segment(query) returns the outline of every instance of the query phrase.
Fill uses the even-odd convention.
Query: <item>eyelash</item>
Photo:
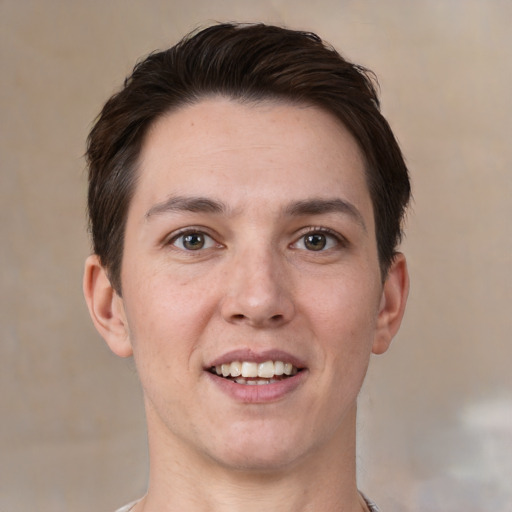
[[[312,226],[303,231],[298,239],[290,245],[296,245],[299,241],[304,240],[306,236],[316,234],[320,234],[325,235],[334,239],[336,243],[339,247],[347,247],[348,243],[347,239],[332,229],[320,226]],[[321,250],[317,252],[323,252],[326,250]],[[314,250],[310,252],[315,252]]]
[[[211,248],[211,247],[216,246],[221,247],[221,244],[218,243],[213,236],[208,233],[203,227],[195,227],[191,226],[193,227],[188,227],[181,230],[176,233],[173,233],[169,238],[165,240],[164,245],[176,247],[179,250],[192,253]],[[184,247],[177,247],[176,243],[180,238],[182,239],[188,235],[199,235],[211,240],[210,247],[201,247],[195,250],[191,249],[187,249]]]
[[[215,247],[222,247],[222,245],[216,241],[215,237],[208,233],[204,227],[195,227],[191,226],[183,229],[171,235],[164,243],[164,245],[176,247],[179,250],[190,253],[199,252]],[[332,229],[320,226],[311,226],[302,231],[300,235],[290,246],[292,248],[305,239],[309,235],[320,234],[335,240],[337,246],[344,247],[348,246],[348,241],[340,234]],[[188,235],[199,235],[211,240],[208,242],[209,247],[199,247],[197,250],[184,248],[182,243],[182,247],[177,247],[176,242]],[[326,250],[333,249],[333,247],[329,247],[326,249],[322,248],[317,251],[312,250],[308,252],[325,252]]]

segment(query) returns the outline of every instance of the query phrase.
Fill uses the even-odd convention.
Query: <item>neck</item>
[[[304,512],[308,511],[359,512],[366,509],[357,491],[355,463],[355,423],[356,411],[355,406],[338,431],[323,444],[306,453],[298,460],[290,462],[281,467],[259,468],[230,467],[204,455],[168,434],[168,430],[158,427],[148,410],[148,434],[150,453],[150,477],[148,494],[134,512],[172,512],[186,510],[197,512],[231,512],[235,511],[254,512],[264,510],[268,512]]]

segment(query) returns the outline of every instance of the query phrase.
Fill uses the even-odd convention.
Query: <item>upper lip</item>
[[[281,361],[290,363],[299,369],[302,369],[306,367],[305,363],[299,358],[285,351],[276,349],[272,349],[261,351],[256,351],[247,348],[245,349],[238,349],[230,351],[214,359],[207,364],[205,369],[224,364],[228,364],[237,361],[243,362],[246,361],[248,362],[263,363],[267,361]]]

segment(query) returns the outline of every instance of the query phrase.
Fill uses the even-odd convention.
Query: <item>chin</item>
[[[275,473],[292,467],[305,457],[308,450],[300,450],[301,442],[293,441],[294,437],[289,431],[284,439],[281,432],[277,435],[268,431],[266,436],[263,432],[247,436],[232,436],[226,443],[227,449],[218,451],[213,458],[224,468],[241,472],[253,473]]]
[[[255,454],[249,455],[246,453],[231,453],[227,456],[217,459],[218,463],[227,470],[254,475],[260,474],[263,476],[267,474],[274,474],[278,472],[284,471],[294,466],[297,462],[296,458],[289,454],[275,453]]]

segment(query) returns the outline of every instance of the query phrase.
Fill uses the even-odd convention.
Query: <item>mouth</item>
[[[290,362],[279,360],[269,360],[264,362],[259,363],[251,361],[234,361],[210,367],[209,371],[213,374],[237,384],[246,385],[266,385],[280,382],[296,375],[303,370]]]

